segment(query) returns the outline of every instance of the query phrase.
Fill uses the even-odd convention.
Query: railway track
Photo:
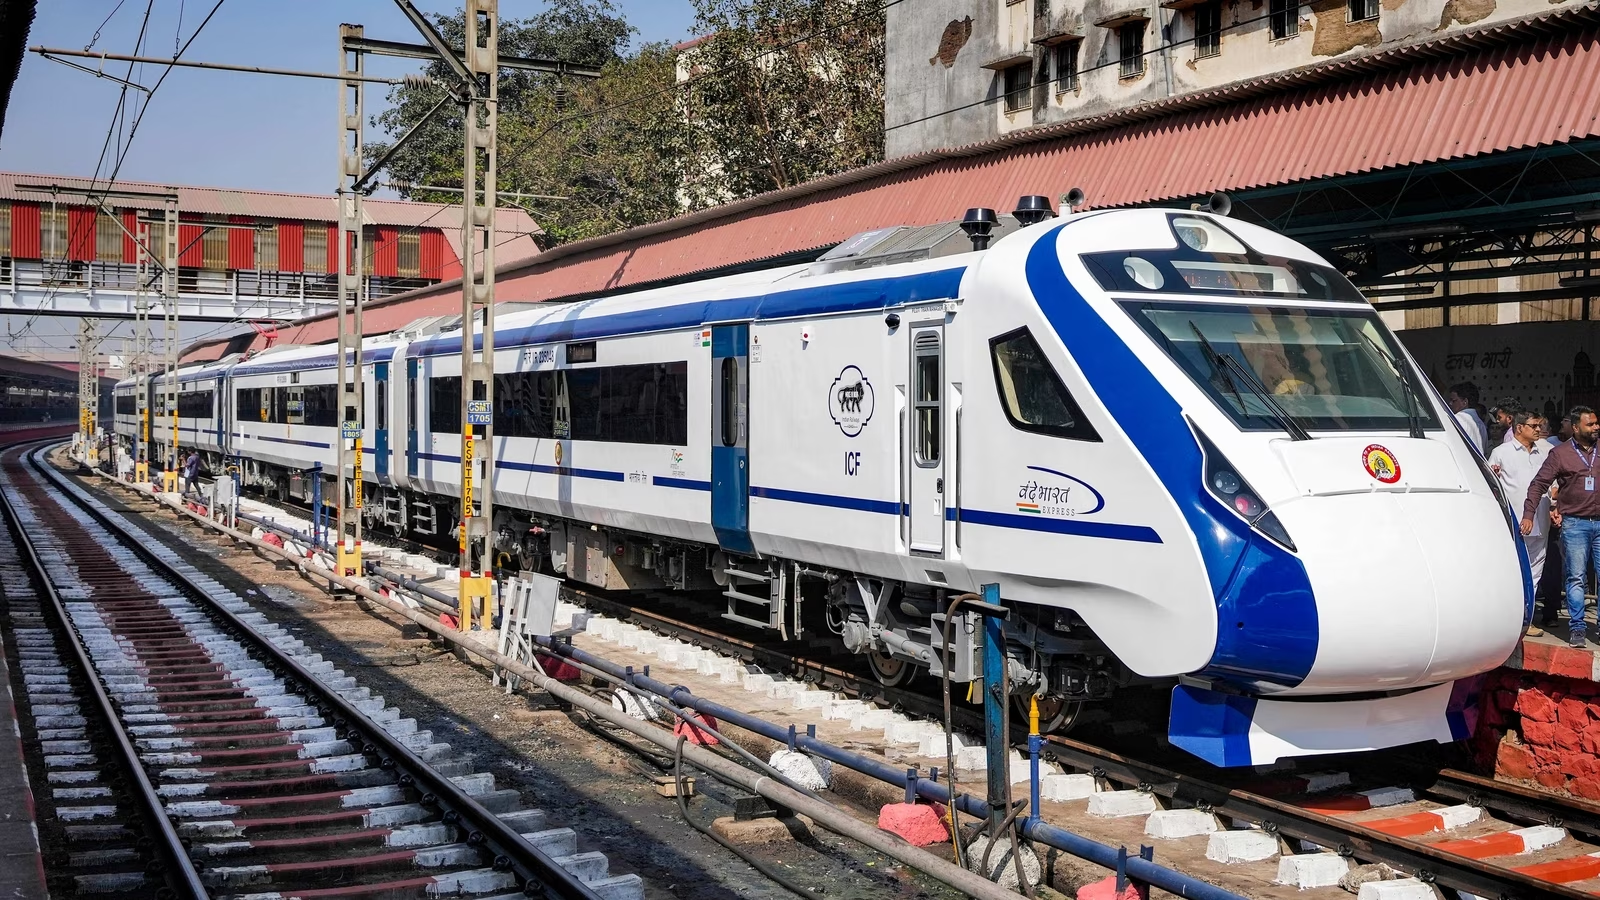
[[[1413,800],[1390,813],[1363,808],[1364,794],[1312,794],[1294,786],[1294,778],[1273,781],[1211,769],[1200,777],[1176,764],[1154,763],[1060,735],[1047,738],[1046,758],[1119,787],[1146,791],[1173,808],[1192,807],[1255,826],[1293,846],[1331,851],[1358,863],[1384,863],[1444,892],[1487,898],[1593,897],[1600,882],[1579,886],[1600,876],[1600,838],[1600,805],[1559,797],[1449,769],[1430,768],[1396,754],[1387,755],[1391,785],[1395,768]],[[569,600],[591,610],[755,666],[762,670],[853,698],[874,701],[936,722],[942,719],[942,702],[917,690],[885,686],[869,675],[818,657],[825,642],[776,642],[744,639],[686,620],[694,614],[684,597],[651,595],[645,608],[640,601],[568,587],[564,592]],[[971,710],[957,709],[953,726],[981,734],[981,718]],[[1468,838],[1447,826],[1468,817],[1473,821]],[[1531,862],[1514,847],[1545,847]],[[681,619],[663,610],[681,608]]]
[[[15,446],[0,454],[0,498],[10,539],[0,570],[27,709],[24,718],[43,752],[36,761],[51,795],[41,806],[42,838],[56,870],[52,893],[81,897],[116,889],[161,898],[259,900],[287,898],[534,897],[627,900],[643,893],[637,875],[611,875],[604,853],[579,853],[571,829],[551,828],[540,810],[522,809],[518,792],[502,789],[443,744],[228,591],[43,464],[34,453]]]

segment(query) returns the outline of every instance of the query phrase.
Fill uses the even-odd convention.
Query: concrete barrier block
[[[1434,900],[1437,896],[1432,887],[1415,878],[1408,878],[1386,881],[1370,881],[1361,885],[1358,900]]]
[[[831,692],[819,690],[805,690],[796,694],[791,698],[795,709],[823,709],[836,697]]]
[[[976,772],[987,771],[987,754],[984,747],[978,746],[964,748],[956,753],[956,764],[958,772]]]
[[[780,749],[773,754],[769,762],[772,767],[795,783],[812,791],[826,789],[830,785],[832,764],[830,761],[813,757],[804,753]]]
[[[766,695],[774,699],[787,700],[806,689],[806,685],[800,682],[790,681],[775,681],[767,688]]]
[[[943,758],[946,754],[946,734],[942,728],[936,728],[924,736],[919,746],[919,752],[922,756]],[[958,752],[969,745],[960,733],[950,734],[950,740],[953,750]]]
[[[868,730],[881,729],[894,719],[896,714],[889,710],[865,703],[859,713],[850,718],[852,730]]]
[[[1215,817],[1211,814],[1197,809],[1171,809],[1169,810],[1158,810],[1150,815],[1146,822],[1145,834],[1154,838],[1169,840],[1190,837],[1217,832],[1218,828]]]
[[[1347,860],[1335,853],[1309,853],[1281,857],[1276,882],[1280,884],[1291,885],[1302,889],[1337,886],[1342,878],[1348,873],[1349,865]]]
[[[1054,774],[1042,776],[1040,783],[1041,799],[1059,802],[1068,802],[1087,798],[1098,791],[1098,785],[1093,776],[1086,774]]]
[[[864,711],[870,705],[860,700],[842,700],[829,705],[824,712],[824,718],[830,720],[851,720],[857,715]]]
[[[1125,817],[1139,815],[1147,815],[1157,810],[1157,805],[1153,796],[1147,793],[1131,790],[1121,790],[1097,793],[1090,796],[1087,811],[1091,815],[1101,817]]]
[[[1277,839],[1261,831],[1246,830],[1215,831],[1209,835],[1206,853],[1207,859],[1228,864],[1266,860],[1278,853],[1279,849]]]
[[[775,683],[773,677],[767,674],[746,672],[743,677],[743,685],[746,691],[764,693]]]
[[[937,727],[925,722],[902,718],[892,721],[884,727],[884,738],[886,742],[900,744],[920,744],[924,736]]]

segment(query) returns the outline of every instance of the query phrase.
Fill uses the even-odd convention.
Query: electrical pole
[[[495,613],[493,595],[493,462],[495,227],[497,188],[498,0],[465,0],[465,64],[469,73],[464,120],[462,375],[461,523],[460,534],[459,629],[472,631],[476,615],[482,623],[492,622]],[[481,444],[474,431],[482,429]]]
[[[150,444],[151,411],[149,407],[150,391],[148,380],[150,373],[151,336],[149,315],[150,259],[150,223],[140,218],[136,224],[136,290],[135,301],[136,317],[133,354],[131,358],[130,372],[134,377],[137,417],[133,454],[135,465],[135,484],[144,485],[149,483],[148,459]]]
[[[167,457],[169,461],[164,476],[164,488],[169,492],[176,492],[178,483],[179,443],[177,398],[178,394],[177,372],[179,347],[178,330],[179,321],[178,306],[178,264],[179,216],[176,196],[164,201],[164,225],[162,243],[163,263],[162,286],[165,326],[165,348],[167,372],[165,400],[170,423],[170,440]]]
[[[340,165],[337,198],[339,215],[338,264],[338,392],[341,427],[338,453],[336,557],[337,571],[346,578],[362,576],[361,545],[363,491],[364,367],[362,357],[363,326],[362,322],[364,257],[362,191],[357,184],[363,170],[364,52],[347,47],[348,40],[363,38],[364,29],[361,25],[340,24],[340,75],[346,79],[340,83]]]
[[[80,330],[78,343],[79,363],[80,445],[83,451],[82,458],[92,467],[98,463],[98,443],[96,433],[96,421],[98,409],[98,381],[96,367],[98,348],[97,330],[99,321],[94,318],[80,319]]]

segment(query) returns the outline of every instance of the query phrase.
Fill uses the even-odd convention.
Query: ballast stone
[[[1198,809],[1171,809],[1169,810],[1158,810],[1150,815],[1145,825],[1145,834],[1154,838],[1171,840],[1213,833],[1217,831],[1215,816]]]
[[[1096,793],[1090,796],[1087,809],[1088,814],[1099,817],[1117,818],[1154,813],[1158,808],[1153,796],[1147,793],[1133,790],[1122,790]]]
[[[1265,860],[1278,853],[1279,849],[1277,839],[1264,832],[1253,830],[1232,830],[1213,832],[1209,836],[1206,854],[1208,859],[1226,864],[1232,864]]]
[[[1302,889],[1336,886],[1349,870],[1349,864],[1347,860],[1335,853],[1310,853],[1281,857],[1276,883],[1296,886]]]

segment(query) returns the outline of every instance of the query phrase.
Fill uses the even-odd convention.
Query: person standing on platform
[[[1514,418],[1517,413],[1523,410],[1522,404],[1515,397],[1504,397],[1499,400],[1491,413],[1495,421],[1496,429],[1500,434],[1500,439],[1493,443],[1500,444],[1510,443],[1516,440]]]
[[[1496,446],[1489,456],[1490,469],[1499,480],[1510,502],[1527,497],[1529,487],[1542,468],[1552,448],[1542,440],[1546,427],[1544,417],[1535,412],[1520,409],[1513,415],[1510,430],[1513,438]],[[1541,580],[1545,563],[1550,524],[1549,499],[1546,493],[1534,512],[1531,530],[1523,528],[1523,540],[1530,569],[1531,581],[1536,590]],[[1525,631],[1528,636],[1539,636],[1545,634],[1542,629],[1530,623]]]
[[[1475,409],[1479,396],[1478,388],[1471,382],[1461,382],[1449,388],[1448,404],[1466,436],[1481,455],[1485,452],[1487,441],[1487,429],[1483,419]]]
[[[1600,473],[1596,457],[1600,452],[1600,419],[1592,408],[1577,406],[1571,412],[1573,439],[1553,448],[1527,490],[1521,524],[1522,534],[1530,536],[1535,524],[1535,516],[1553,484],[1558,488],[1557,499],[1550,504],[1551,522],[1561,526],[1566,580],[1566,597],[1569,620],[1569,645],[1578,649],[1586,645],[1585,596],[1591,559],[1600,559]]]
[[[198,480],[200,464],[200,460],[197,450],[192,449],[185,463],[183,471],[185,482],[183,494],[185,496],[192,492],[198,493]]]

